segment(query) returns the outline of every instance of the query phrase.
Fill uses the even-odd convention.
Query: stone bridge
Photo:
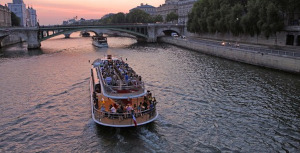
[[[29,49],[38,48],[42,45],[40,42],[48,39],[62,34],[69,35],[74,32],[81,31],[94,32],[97,36],[104,33],[115,32],[119,32],[126,33],[132,35],[136,37],[138,41],[156,42],[158,37],[166,35],[170,35],[173,31],[180,35],[184,35],[184,24],[152,24],[118,24],[96,25],[76,25],[54,26],[42,26],[34,28],[12,28],[0,29],[0,41],[1,41],[7,44],[17,41],[27,41]]]
[[[6,28],[8,27],[4,28],[6,29],[0,28],[0,47],[3,46],[9,45],[22,42],[27,42],[28,44],[28,48],[39,48],[40,46],[40,42],[38,38],[38,28],[30,28],[16,27]]]

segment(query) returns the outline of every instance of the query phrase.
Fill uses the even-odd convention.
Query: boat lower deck
[[[121,114],[115,114],[103,113],[96,110],[95,109],[93,119],[100,124],[103,125],[117,127],[126,127],[135,126],[134,121],[131,114],[125,114],[127,113]],[[135,116],[137,125],[142,125],[151,122],[156,119],[158,115],[156,111],[154,110],[142,113],[135,113]]]

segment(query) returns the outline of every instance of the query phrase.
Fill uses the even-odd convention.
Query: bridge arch
[[[59,35],[66,34],[70,34],[74,32],[83,31],[87,31],[95,33],[97,35],[99,35],[101,33],[106,33],[109,31],[115,31],[129,34],[134,36],[138,39],[142,38],[144,39],[148,39],[147,34],[140,33],[135,31],[133,31],[123,28],[105,27],[83,27],[79,28],[66,29],[54,30],[41,30],[40,33],[40,41],[43,41]],[[49,31],[53,31],[51,35],[50,36]],[[47,36],[44,36],[45,35]]]
[[[156,33],[157,38],[158,37],[163,36],[171,36],[171,33],[175,32],[176,33],[179,35],[183,35],[182,29],[181,31],[179,28],[175,27],[165,27],[163,28],[159,28]]]

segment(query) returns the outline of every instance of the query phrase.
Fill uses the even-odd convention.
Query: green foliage
[[[15,15],[15,13],[11,12],[11,18],[12,26],[20,26],[20,18]]]
[[[126,15],[124,13],[120,12],[116,14],[112,16],[111,15],[111,19],[110,23],[126,23]]]
[[[127,23],[147,23],[152,22],[152,17],[150,16],[151,15],[142,10],[138,9],[135,9],[130,12],[131,13],[126,14]]]
[[[172,22],[170,21],[178,20],[178,15],[174,12],[170,12],[172,13],[167,14],[166,19],[167,22]]]
[[[159,22],[163,22],[163,17],[161,15],[157,15],[153,17],[153,21],[154,23]]]
[[[244,34],[250,34],[251,36],[262,33],[267,37],[277,32],[282,30],[284,25],[283,22],[283,12],[286,12],[292,9],[294,4],[299,7],[300,1],[293,4],[290,0],[282,1],[284,0],[275,0],[271,1],[267,0],[198,0],[194,5],[192,10],[189,14],[189,19],[187,25],[188,31],[198,33],[213,33],[218,32],[225,33],[230,32],[235,35]]]
[[[142,10],[138,9],[135,9],[130,12],[126,14],[122,12],[120,12],[116,14],[110,16],[106,18],[100,20],[99,22],[102,24],[123,23],[147,23],[158,22],[162,22],[162,17],[160,16],[155,16],[153,19],[149,14]]]

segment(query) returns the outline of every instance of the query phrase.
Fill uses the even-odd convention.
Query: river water
[[[294,74],[263,68],[226,60],[165,44],[136,44],[135,39],[125,38],[108,38],[109,48],[105,49],[100,49],[91,45],[91,38],[82,38],[75,33],[68,39],[58,37],[42,42],[42,48],[37,50],[26,50],[26,44],[20,44],[1,49],[0,54],[0,109],[1,113],[0,124],[0,152],[206,152],[300,152],[300,77]],[[136,72],[142,76],[147,88],[153,91],[158,103],[159,116],[157,120],[144,126],[129,128],[112,128],[96,125],[91,118],[89,86],[90,65],[89,61],[110,54],[128,59],[128,63]]]

